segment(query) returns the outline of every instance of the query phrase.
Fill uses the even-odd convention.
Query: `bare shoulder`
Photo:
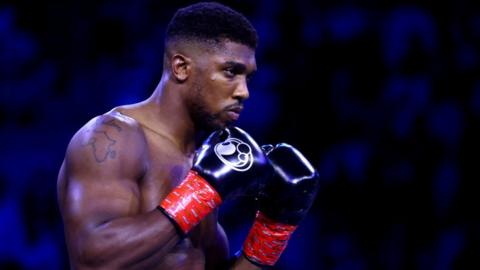
[[[145,173],[147,152],[144,133],[134,119],[113,111],[94,118],[84,125],[72,138],[67,149],[65,159],[60,171],[57,184],[60,208],[65,221],[67,231],[72,232],[80,228],[86,232],[93,226],[117,217],[131,215],[138,212],[139,207],[138,192],[138,183]]]
[[[125,169],[133,174],[143,169],[146,153],[146,141],[145,136],[137,121],[134,119],[114,111],[103,114],[92,119],[87,123],[74,135],[67,148],[66,159],[67,165],[70,165],[71,169],[79,169],[87,173],[89,167],[98,173],[100,167],[120,169],[122,171]]]

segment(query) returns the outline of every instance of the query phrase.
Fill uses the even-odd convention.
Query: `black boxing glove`
[[[268,174],[270,170],[265,154],[252,137],[238,127],[232,127],[213,132],[205,141],[198,151],[194,161],[194,165],[180,185],[173,190],[159,205],[159,209],[167,215],[181,230],[185,234],[195,226],[208,214],[221,204],[223,200],[232,199],[248,191],[260,183]]]
[[[317,172],[306,158],[295,148],[287,144],[282,143],[274,147],[270,146],[264,147],[267,156],[274,170],[274,174],[268,181],[261,197],[259,209],[256,216],[255,221],[243,246],[243,253],[248,260],[258,265],[266,265],[270,266],[274,265],[281,255],[286,246],[291,235],[297,227],[301,220],[305,217],[313,203],[319,186],[319,177]]]

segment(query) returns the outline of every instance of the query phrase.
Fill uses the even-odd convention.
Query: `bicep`
[[[98,177],[78,177],[73,175],[68,178],[68,184],[65,191],[65,197],[63,209],[66,213],[64,214],[67,219],[85,227],[94,227],[115,218],[131,215],[138,211],[139,204],[138,197],[135,186],[130,179],[126,179]]]
[[[131,215],[138,211],[139,203],[139,194],[137,181],[142,172],[142,164],[141,160],[142,148],[135,144],[136,140],[132,143],[128,143],[134,139],[128,134],[120,134],[117,129],[100,126],[85,130],[75,135],[67,150],[65,165],[65,177],[66,183],[64,192],[65,196],[62,206],[66,220],[83,227],[96,226],[111,219]]]

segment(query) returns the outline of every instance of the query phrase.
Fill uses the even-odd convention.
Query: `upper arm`
[[[87,123],[72,139],[67,150],[63,177],[65,182],[61,203],[62,213],[64,217],[67,231],[78,233],[88,233],[89,229],[115,218],[129,215],[138,212],[139,202],[138,180],[144,173],[146,145],[143,135],[133,123],[129,123],[122,119],[118,119],[111,116],[100,116]]]

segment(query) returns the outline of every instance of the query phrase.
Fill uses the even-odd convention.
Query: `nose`
[[[249,98],[249,92],[247,83],[246,79],[245,79],[238,85],[233,94],[234,98],[238,100],[243,101]]]

